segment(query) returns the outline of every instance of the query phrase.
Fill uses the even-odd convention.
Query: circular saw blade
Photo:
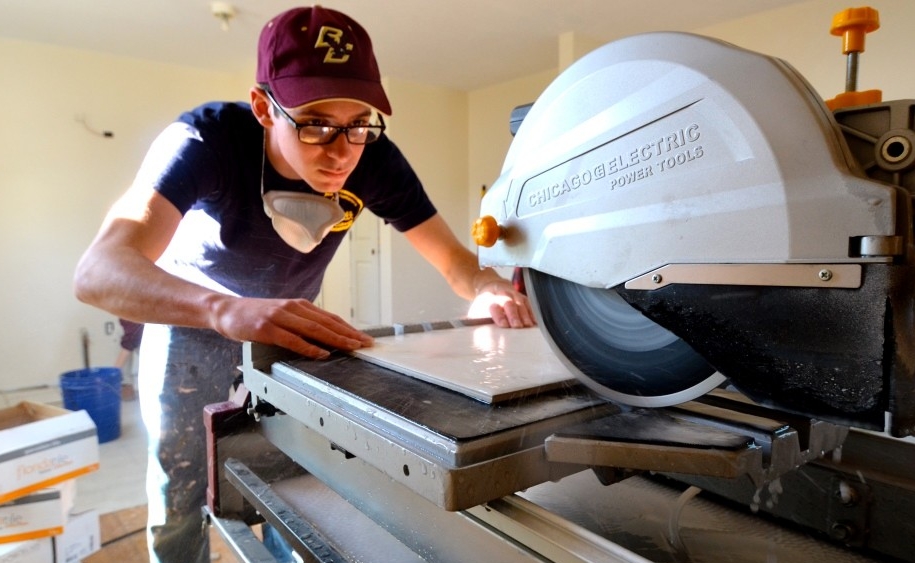
[[[525,269],[526,287],[542,332],[561,361],[585,384],[603,396],[615,402],[640,407],[663,407],[691,400],[719,386],[726,378],[710,365],[683,340],[646,317],[620,297],[616,290],[588,287],[531,269]]]

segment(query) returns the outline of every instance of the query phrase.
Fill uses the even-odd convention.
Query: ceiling
[[[373,40],[383,76],[469,91],[553,68],[558,64],[558,36],[569,31],[600,43],[639,32],[658,30],[692,30],[807,0],[701,0],[690,2],[682,0],[325,0],[320,4],[346,12],[367,28]],[[211,12],[211,0],[0,0],[0,37],[46,43],[168,63],[231,72],[253,72],[256,43],[261,26],[272,16],[298,4],[287,0],[228,0],[237,12],[225,32]]]

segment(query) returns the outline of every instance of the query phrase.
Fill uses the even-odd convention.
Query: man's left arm
[[[423,257],[439,271],[456,294],[477,304],[479,300],[486,300],[489,304],[489,312],[496,324],[503,327],[521,328],[533,326],[535,322],[529,301],[526,296],[515,290],[511,282],[489,268],[480,269],[476,256],[458,240],[441,216],[437,214],[429,219],[404,233],[409,241]]]

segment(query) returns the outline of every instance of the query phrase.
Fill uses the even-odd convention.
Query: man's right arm
[[[78,263],[74,279],[75,294],[79,300],[108,311],[119,317],[137,322],[165,324],[212,329],[226,337],[238,341],[253,341],[281,346],[308,357],[325,358],[327,350],[304,339],[338,349],[349,350],[371,345],[371,338],[351,326],[338,316],[320,309],[306,299],[265,299],[236,297],[216,292],[169,274],[155,264],[170,242],[181,220],[181,213],[171,202],[150,187],[134,186],[112,207],[99,232]]]

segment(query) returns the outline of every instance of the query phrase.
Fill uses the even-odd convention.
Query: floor
[[[100,445],[100,469],[77,479],[77,491],[74,510],[78,512],[91,509],[97,510],[100,515],[101,540],[102,550],[84,559],[82,563],[148,563],[145,533],[146,509],[146,495],[144,487],[146,463],[146,433],[141,420],[138,400],[127,399],[122,401],[121,420],[121,434],[119,438]],[[236,563],[237,559],[226,546],[216,532],[211,530],[211,560],[229,563]]]
[[[77,479],[77,491],[74,510],[80,512],[90,509],[94,509],[103,514],[146,504],[145,481],[146,455],[146,433],[141,420],[138,400],[121,400],[121,434],[119,438],[99,445],[100,453],[100,469]]]

